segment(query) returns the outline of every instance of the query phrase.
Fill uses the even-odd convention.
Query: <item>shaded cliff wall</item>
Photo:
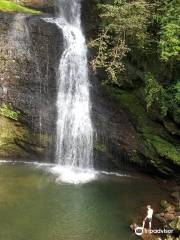
[[[56,72],[63,45],[62,35],[58,28],[54,24],[48,23],[42,18],[46,15],[27,15],[20,13],[4,13],[0,12],[0,23],[1,27],[0,34],[0,85],[1,93],[0,97],[1,109],[0,120],[2,133],[0,139],[0,154],[1,158],[23,158],[27,159],[32,158],[44,159],[45,156],[47,160],[53,157],[55,142],[55,135],[56,109],[55,105],[56,97]],[[11,108],[13,112],[18,112],[18,119],[13,119],[5,113],[4,107]],[[17,154],[15,149],[18,149]]]

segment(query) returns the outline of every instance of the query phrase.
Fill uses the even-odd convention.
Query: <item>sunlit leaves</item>
[[[124,69],[123,59],[127,53],[133,46],[138,47],[143,47],[146,39],[148,36],[147,31],[147,26],[149,21],[150,11],[151,6],[144,0],[136,0],[132,1],[122,0],[115,0],[110,4],[98,4],[99,14],[101,20],[100,33],[97,39],[91,42],[91,47],[97,48],[97,54],[96,58],[92,61],[93,69],[104,68],[108,76],[109,80],[114,82],[118,85],[118,76]]]
[[[91,41],[90,46],[98,49],[96,57],[92,62],[93,69],[95,72],[97,68],[104,68],[108,76],[113,82],[117,83],[117,76],[119,72],[124,70],[124,66],[121,60],[126,54],[129,49],[127,47],[125,43],[125,41],[120,38],[119,39],[116,43],[115,45],[110,44],[112,43],[111,38],[108,32],[109,31],[104,31],[100,33],[98,38],[93,41]]]
[[[160,19],[161,27],[160,37],[160,41],[159,45],[161,50],[161,56],[162,60],[168,61],[169,60],[180,60],[180,0],[175,0],[171,1],[167,1],[163,8],[162,9],[163,13],[164,13]]]
[[[164,88],[157,81],[151,73],[147,73],[145,77],[145,82],[146,86],[145,91],[146,96],[145,101],[146,99],[147,108],[148,112],[152,107],[153,109],[154,105],[160,108],[160,111],[162,116],[166,116],[168,108],[167,104],[166,103],[166,93]]]

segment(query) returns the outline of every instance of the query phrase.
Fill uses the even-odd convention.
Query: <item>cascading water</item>
[[[91,104],[90,104],[88,72],[87,53],[87,49],[84,36],[81,27],[81,0],[59,0],[59,13],[57,18],[53,20],[62,31],[64,38],[64,51],[60,60],[58,72],[58,85],[57,108],[58,113],[57,122],[57,139],[56,158],[56,162],[67,169],[92,169],[93,167],[92,157],[93,139],[93,129],[90,114]],[[72,173],[67,172],[73,179]]]
[[[87,54],[87,50],[84,37],[81,29],[80,0],[59,0],[60,10],[60,16],[57,20],[58,26],[62,29],[64,38],[64,51],[61,58],[59,66],[58,85],[58,89],[57,108],[58,112],[57,129],[57,141],[56,158],[58,163],[66,166],[86,168],[92,168],[92,148],[93,132],[90,114],[89,84],[88,77]]]
[[[64,38],[64,51],[61,58],[59,66],[58,87],[57,110],[58,110],[57,131],[57,143],[56,158],[58,163],[66,166],[86,168],[92,168],[92,150],[93,132],[90,114],[89,84],[88,76],[87,56],[87,50],[84,37],[81,28],[81,11],[80,0],[59,0],[60,8],[60,18],[57,19],[58,26],[62,29]]]

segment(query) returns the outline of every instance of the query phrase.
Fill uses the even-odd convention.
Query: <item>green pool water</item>
[[[101,175],[94,181],[83,184],[76,185],[60,182],[56,182],[54,176],[48,172],[30,165],[22,164],[0,164],[0,240],[129,240],[137,238],[130,231],[129,226],[135,216],[144,205],[151,203],[155,203],[162,199],[166,196],[166,192],[152,179],[139,176],[127,177]]]

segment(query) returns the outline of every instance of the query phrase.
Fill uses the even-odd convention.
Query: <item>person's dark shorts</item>
[[[152,222],[152,218],[148,218],[146,219],[148,223]]]

